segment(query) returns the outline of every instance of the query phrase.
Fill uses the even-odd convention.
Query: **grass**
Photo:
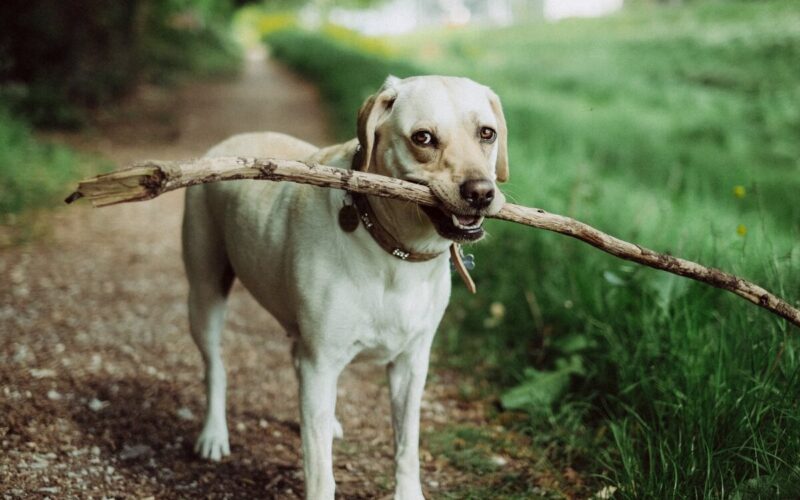
[[[427,433],[422,439],[423,454],[429,453],[436,462],[445,460],[458,469],[469,474],[474,480],[458,485],[446,491],[437,491],[437,498],[458,499],[483,499],[487,498],[511,500],[535,497],[548,498],[562,498],[572,496],[580,489],[579,485],[571,484],[570,478],[563,478],[560,471],[547,469],[539,465],[530,468],[529,464],[541,462],[541,456],[534,452],[527,438],[498,426],[493,428],[478,427],[472,424],[448,425],[434,432]]]
[[[401,77],[410,76],[419,72],[417,67],[404,61],[387,59],[383,53],[365,52],[357,47],[358,39],[354,38],[349,43],[340,35],[335,39],[301,31],[285,30],[270,34],[267,39],[274,55],[278,58],[290,64],[293,69],[317,84],[325,100],[331,104],[332,120],[337,126],[332,129],[339,139],[347,139],[355,136],[355,114],[367,96],[376,91],[387,75],[391,73]]]
[[[687,7],[633,10],[611,18],[514,27],[490,32],[468,29],[393,41],[411,63],[360,53],[357,49],[307,34],[285,33],[272,41],[276,54],[320,83],[345,136],[352,137],[354,112],[367,93],[376,89],[387,73],[442,73],[469,76],[492,87],[502,98],[510,129],[511,181],[503,190],[516,202],[570,215],[623,238],[745,276],[796,303],[800,295],[800,140],[800,10],[792,2],[710,3]],[[503,223],[491,223],[486,241],[474,247],[479,294],[473,297],[457,287],[437,342],[437,360],[493,382],[488,395],[530,416],[517,426],[555,468],[573,467],[597,485],[614,485],[619,498],[797,498],[800,494],[800,343],[796,332],[784,322],[724,292],[617,260],[573,240]]]
[[[7,110],[0,107],[0,221],[5,221],[24,210],[29,210],[60,203],[67,193],[68,184],[83,176],[92,162],[80,157],[70,149],[62,146],[40,142],[35,139],[29,127],[13,117]]]

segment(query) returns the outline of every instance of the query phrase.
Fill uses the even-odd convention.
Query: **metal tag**
[[[464,267],[467,271],[472,271],[475,267],[475,258],[474,254],[465,254],[462,247],[461,248],[459,244],[458,252],[462,260]],[[450,266],[451,272],[456,272],[456,264],[452,257],[450,261]]]
[[[359,216],[358,211],[354,205],[344,204],[340,210],[338,216],[338,221],[342,230],[349,233],[355,231],[359,224]]]

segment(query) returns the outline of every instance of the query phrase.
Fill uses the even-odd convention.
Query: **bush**
[[[230,12],[227,0],[211,0],[198,4],[177,0],[160,0],[152,2],[129,0],[110,2],[99,0],[47,0],[32,2],[9,0],[0,5],[0,98],[10,103],[14,112],[36,126],[57,127],[77,127],[85,121],[81,110],[98,106],[117,98],[142,79],[164,80],[186,71],[205,73],[231,70],[238,62],[237,51],[228,38],[224,24]]]

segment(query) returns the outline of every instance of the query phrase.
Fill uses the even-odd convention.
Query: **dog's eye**
[[[489,127],[482,127],[480,130],[480,137],[482,141],[492,143],[496,138],[497,134],[495,130]]]
[[[412,136],[412,140],[418,145],[425,146],[429,146],[435,144],[435,139],[432,133],[427,131],[421,130],[416,132]]]

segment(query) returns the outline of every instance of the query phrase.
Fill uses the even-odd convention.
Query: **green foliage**
[[[142,79],[162,81],[187,72],[206,74],[231,71],[238,62],[236,49],[229,40],[224,24],[231,11],[227,0],[207,0],[196,2],[185,0],[129,0],[112,2],[89,0],[24,2],[20,0],[10,0],[0,5],[0,99],[10,103],[15,113],[37,126],[56,127],[76,127],[84,123],[83,110],[102,105],[118,97]]]
[[[342,139],[355,137],[356,113],[366,97],[376,91],[389,74],[404,77],[419,73],[415,67],[403,61],[387,59],[379,55],[364,52],[340,39],[332,40],[313,33],[294,30],[287,30],[274,33],[267,38],[274,55],[290,65],[295,70],[317,83],[325,100],[331,105],[332,122],[336,124],[334,131],[338,137]]]
[[[145,33],[141,38],[139,59],[144,63],[143,77],[156,82],[171,82],[187,75],[200,76],[228,75],[237,71],[240,63],[239,49],[232,39],[228,24],[233,12],[229,0],[204,0],[199,2],[187,0],[163,0],[154,3],[150,10],[145,9]]]
[[[534,411],[539,408],[548,407],[559,401],[569,386],[572,375],[585,375],[580,355],[569,358],[560,358],[556,359],[554,370],[542,371],[529,367],[524,369],[524,378],[522,382],[504,393],[501,397],[501,403],[504,408],[512,410],[527,410]]]
[[[348,123],[341,136],[352,137],[355,109],[388,73],[431,72],[469,76],[492,87],[502,98],[510,132],[511,182],[503,188],[511,201],[572,216],[626,239],[739,274],[795,301],[800,295],[800,161],[800,30],[800,12],[792,2],[715,3],[680,8],[642,9],[610,18],[515,27],[491,32],[468,30],[399,41],[418,69],[403,63],[372,57],[307,34],[282,34],[275,52],[322,85],[337,123]],[[489,222],[487,240],[474,246],[479,294],[472,297],[456,284],[453,301],[437,340],[438,358],[500,385],[505,405],[530,412],[527,430],[537,444],[561,449],[563,461],[618,487],[618,498],[797,497],[800,480],[800,340],[788,324],[726,293],[677,277],[628,264],[564,237],[499,222]]]
[[[484,429],[468,425],[448,426],[423,436],[422,448],[430,450],[431,454],[439,459],[444,458],[454,467],[480,479],[456,487],[452,490],[439,492],[436,498],[457,499],[518,499],[538,497],[545,491],[534,486],[535,481],[530,468],[526,467],[522,470],[508,466],[506,457],[510,457],[522,464],[530,463],[534,458],[530,453],[526,442],[520,442],[506,432]]]
[[[295,12],[282,10],[266,9],[262,6],[250,5],[237,10],[233,20],[233,30],[237,39],[247,47],[260,45],[264,38],[276,32],[297,27],[297,18]]]
[[[17,213],[23,210],[59,203],[63,200],[67,184],[85,173],[86,166],[89,162],[83,161],[67,148],[60,146],[42,143],[35,140],[28,128],[12,117],[9,111],[0,107],[0,222],[9,214]]]

